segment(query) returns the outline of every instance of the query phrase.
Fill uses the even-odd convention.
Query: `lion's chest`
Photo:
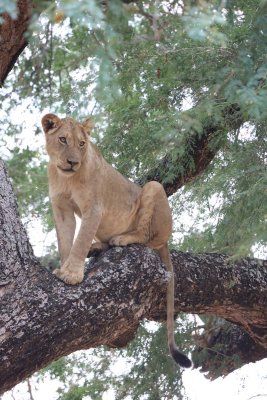
[[[133,229],[138,206],[138,202],[134,199],[127,197],[119,197],[114,192],[112,196],[109,196],[109,201],[101,196],[95,199],[94,193],[90,194],[89,192],[83,194],[83,196],[80,196],[81,191],[76,191],[70,194],[70,199],[73,210],[77,216],[81,218],[87,217],[97,209],[100,210],[99,217],[99,226],[97,227],[96,238],[101,241],[106,242],[113,236],[126,232]]]

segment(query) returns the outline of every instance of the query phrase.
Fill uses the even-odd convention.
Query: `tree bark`
[[[205,326],[204,331],[201,335],[194,335],[194,341],[196,345],[193,351],[194,368],[200,367],[201,372],[206,373],[205,377],[206,377],[212,380],[221,376],[225,376],[231,372],[245,364],[257,361],[267,357],[267,348],[255,342],[252,337],[239,326],[231,323],[223,319],[215,317],[211,317],[212,323]]]
[[[0,26],[0,86],[2,86],[8,74],[12,69],[19,56],[27,45],[27,40],[25,35],[27,31],[29,25],[31,14],[31,10],[32,6],[31,1],[27,0],[21,0],[17,1],[17,5],[18,13],[17,18],[13,20],[8,14],[1,15],[4,21]]]
[[[0,320],[0,394],[57,358],[77,350],[104,345],[119,347],[125,345],[133,338],[141,320],[145,318],[153,320],[165,320],[166,308],[165,298],[166,286],[169,276],[156,253],[145,247],[136,245],[125,248],[115,248],[90,262],[84,283],[76,287],[71,287],[59,281],[36,261],[24,229],[19,219],[15,198],[2,163],[0,163],[0,297],[1,301]],[[244,363],[259,360],[267,356],[267,306],[267,262],[250,259],[231,262],[223,254],[194,254],[172,252],[172,256],[175,268],[176,284],[175,310],[193,313],[215,315],[230,321],[207,327],[202,335],[194,335],[197,346],[192,353],[196,367],[201,366],[203,371],[208,372],[210,378],[225,375]],[[225,109],[225,120],[220,124],[209,123],[204,126],[202,135],[188,138],[193,145],[190,157],[193,161],[194,167],[188,166],[188,155],[174,161],[169,157],[163,159],[161,165],[143,178],[143,183],[148,180],[163,181],[162,171],[171,169],[175,177],[172,181],[163,183],[166,191],[170,195],[202,173],[214,158],[221,145],[219,138],[224,136],[231,126],[236,129],[244,122],[237,106]],[[18,18],[14,20],[4,14],[4,24],[0,26],[0,86],[27,44],[25,35],[31,15],[31,1],[19,0],[18,5]]]
[[[55,359],[81,349],[86,349],[103,345],[118,347],[126,345],[134,336],[139,324],[143,319],[158,320],[166,320],[166,304],[165,300],[166,286],[169,276],[156,253],[145,246],[133,245],[126,248],[114,248],[96,258],[90,260],[83,284],[74,287],[64,284],[38,263],[34,256],[25,231],[19,219],[15,198],[2,161],[0,167],[0,225],[0,265],[1,269],[0,290],[1,305],[0,316],[0,395]],[[218,315],[239,325],[258,349],[257,360],[267,356],[267,339],[266,335],[267,319],[267,262],[251,259],[230,262],[225,255],[217,254],[193,254],[177,252],[172,252],[176,280],[175,311]]]

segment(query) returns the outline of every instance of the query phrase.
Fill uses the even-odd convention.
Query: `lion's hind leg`
[[[142,189],[140,196],[140,205],[137,213],[136,224],[135,229],[129,232],[114,236],[110,239],[109,244],[112,246],[124,246],[135,243],[148,244],[158,234],[160,230],[157,224],[157,217],[154,218],[155,211],[158,207],[158,202],[162,202],[162,197],[168,205],[167,198],[162,185],[157,182],[153,181],[146,184]]]
[[[105,243],[103,242],[98,241],[93,243],[92,244],[88,253],[87,258],[96,256],[100,254],[100,253],[109,249],[110,247],[108,243]]]

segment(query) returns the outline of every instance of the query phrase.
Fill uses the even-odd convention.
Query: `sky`
[[[219,378],[212,382],[205,378],[204,375],[197,370],[188,370],[183,373],[183,381],[187,394],[191,400],[249,400],[253,399],[262,400],[267,400],[267,359],[254,363],[248,364],[223,378]],[[34,400],[56,400],[57,396],[58,380],[45,379],[44,382],[37,384],[36,379],[31,378],[31,383]],[[18,385],[11,391],[7,393],[3,396],[2,400],[29,400],[29,395],[27,389],[27,383],[23,383]],[[104,394],[101,400],[112,400],[114,399],[112,390]],[[122,368],[122,365],[116,368]]]

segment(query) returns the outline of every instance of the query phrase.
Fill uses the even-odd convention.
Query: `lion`
[[[42,119],[42,124],[46,140],[46,147],[49,158],[48,169],[49,191],[55,223],[61,262],[61,268],[54,271],[55,275],[66,283],[72,285],[79,284],[84,279],[84,264],[87,256],[97,251],[107,250],[111,246],[124,246],[135,243],[144,244],[158,252],[162,261],[170,272],[172,277],[167,288],[167,325],[169,350],[174,360],[182,367],[191,367],[191,362],[188,357],[179,351],[176,345],[174,335],[174,283],[173,268],[168,247],[168,240],[172,231],[172,216],[167,197],[161,184],[155,181],[146,183],[142,188],[125,177],[105,161],[95,145],[90,140],[90,136],[93,126],[92,120],[88,118],[85,122],[80,123],[69,117],[61,118],[53,114],[47,114]],[[81,218],[81,226],[74,242],[74,236],[76,224],[75,214]]]

